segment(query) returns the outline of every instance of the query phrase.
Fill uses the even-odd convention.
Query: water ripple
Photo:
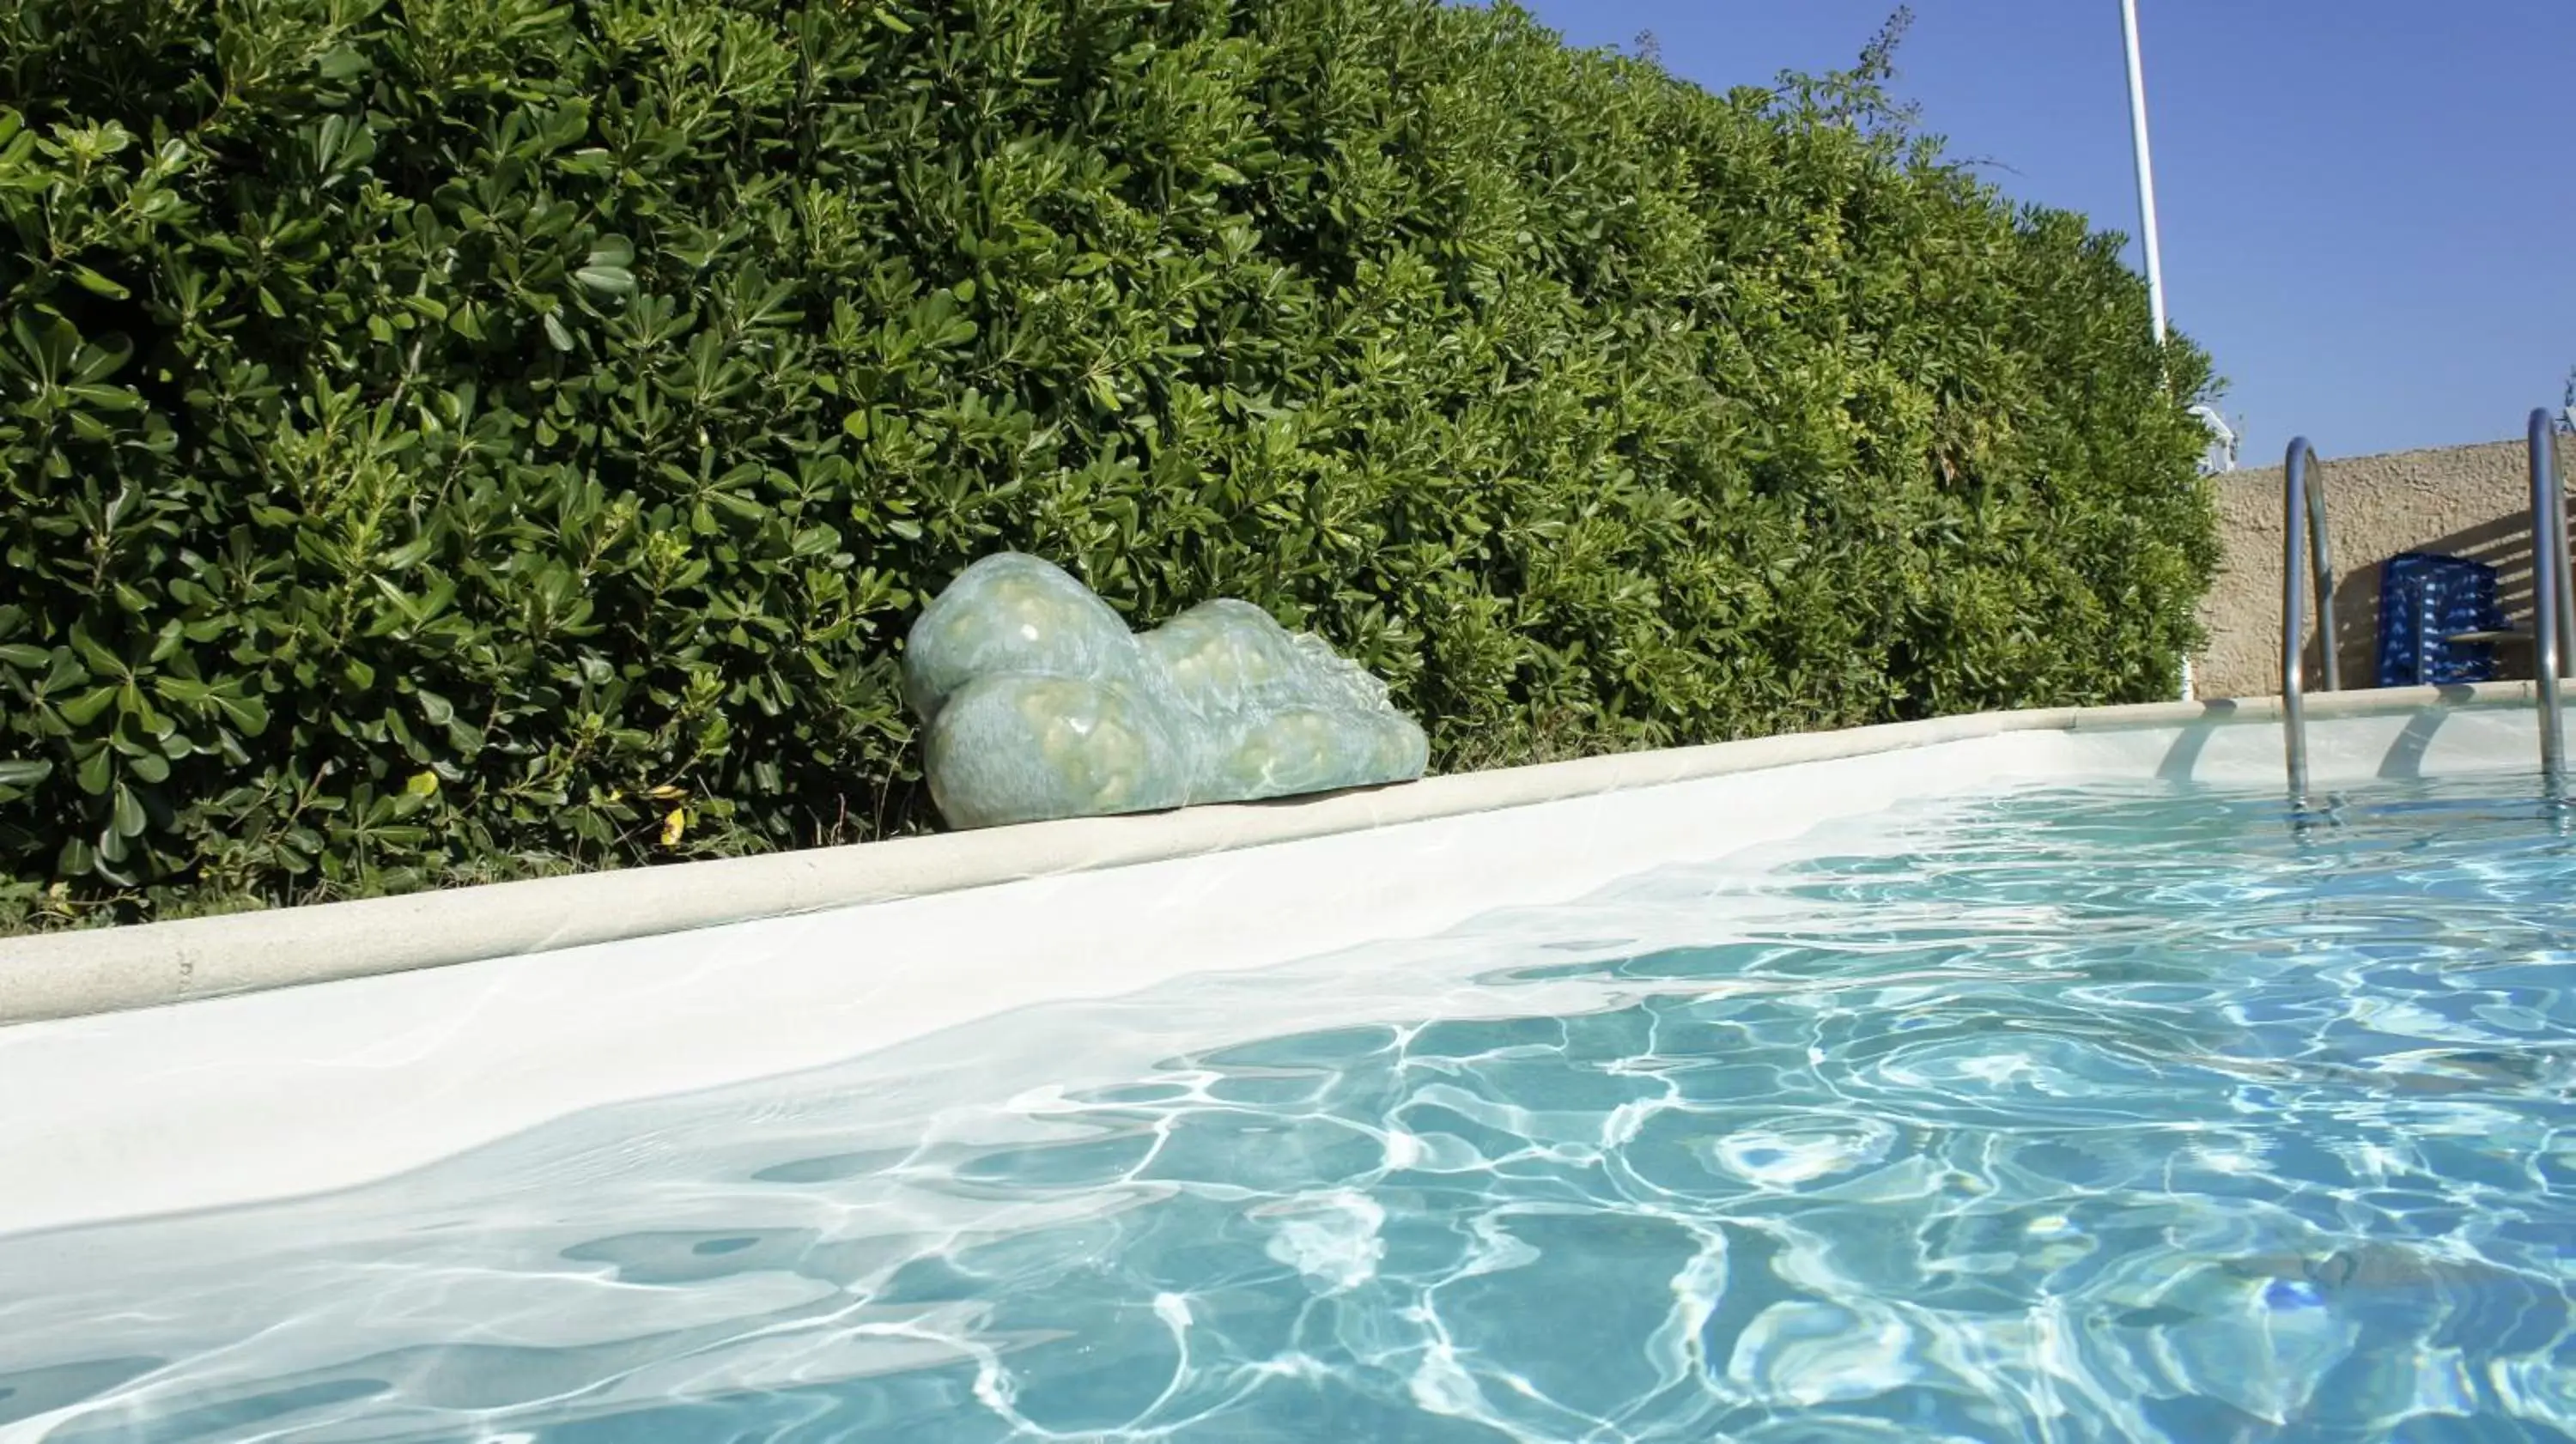
[[[266,1440],[597,1444],[857,1440],[1905,1441],[2563,1440],[2575,1426],[2576,1088],[2576,865],[2557,814],[2519,798],[2420,786],[2345,800],[2331,826],[2294,829],[2270,797],[2136,788],[2028,793],[1886,814],[1788,856],[1650,873],[1573,906],[1505,912],[1443,937],[1388,943],[1258,976],[1196,978],[1129,999],[1028,1011],[815,1075],[593,1112],[388,1184],[327,1198],[1,1242],[0,1444]]]

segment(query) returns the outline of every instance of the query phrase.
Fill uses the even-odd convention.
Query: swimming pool
[[[2576,1235],[2567,958],[2576,918],[2568,822],[2516,774],[2351,785],[2335,819],[2295,825],[2273,789],[2136,778],[2073,787],[1954,768],[1960,787],[1833,819],[1766,845],[1632,869],[1567,896],[1232,972],[1176,970],[1122,995],[1042,997],[800,1072],[568,1111],[382,1180],[159,1217],[55,1221],[0,1243],[0,1440],[755,1440],[2540,1439],[2576,1429],[2565,1256]],[[410,1053],[379,1043],[372,1065],[405,1078]],[[320,987],[236,1001],[275,1010]]]

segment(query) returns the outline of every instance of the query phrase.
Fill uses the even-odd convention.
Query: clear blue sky
[[[2173,323],[2209,350],[2230,386],[2221,407],[2246,435],[2243,464],[2273,464],[2292,434],[2306,431],[2328,457],[2520,436],[2532,406],[2557,407],[2576,352],[2576,4],[2550,0],[2140,0],[2164,274]],[[2015,198],[2084,212],[2101,228],[2137,233],[2118,0],[1918,0],[1895,86],[1957,155],[1997,161],[1982,173]],[[1781,69],[1844,69],[1895,5],[1893,0],[1523,0],[1576,45],[1629,47],[1639,31],[1654,31],[1668,70],[1714,89],[1770,82]]]

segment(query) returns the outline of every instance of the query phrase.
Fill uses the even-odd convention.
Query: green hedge
[[[2078,216],[2016,210],[1892,122],[1870,73],[1713,96],[1637,61],[1571,49],[1519,12],[1390,0],[0,0],[0,851],[21,925],[373,891],[550,867],[807,845],[925,824],[895,649],[923,598],[975,556],[1013,546],[1065,563],[1140,624],[1217,594],[1248,596],[1389,677],[1449,768],[2021,704],[2137,701],[2170,688],[2215,548],[2189,404],[2208,390],[2200,354],[2150,342],[2143,286]]]

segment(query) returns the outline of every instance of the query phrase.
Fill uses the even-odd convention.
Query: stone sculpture
[[[1193,803],[1251,800],[1418,778],[1428,759],[1422,728],[1388,704],[1385,684],[1314,636],[1289,632],[1257,606],[1236,599],[1207,602],[1140,636],[1082,583],[1039,557],[1004,552],[973,563],[928,605],[909,633],[904,661],[906,701],[926,726],[928,784],[942,816],[955,828],[1171,808]]]

